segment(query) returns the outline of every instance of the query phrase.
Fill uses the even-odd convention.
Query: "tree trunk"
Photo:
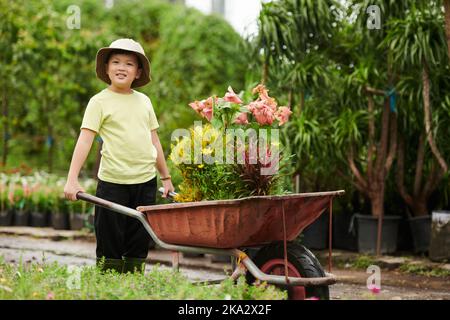
[[[385,180],[395,156],[397,140],[397,128],[396,115],[391,116],[389,99],[385,99],[382,115],[381,132],[381,137],[379,143],[375,143],[375,126],[373,114],[374,110],[374,100],[370,95],[375,94],[379,94],[378,90],[366,87],[366,91],[369,96],[369,103],[368,107],[369,111],[369,144],[366,177],[364,177],[354,161],[353,146],[350,146],[347,156],[349,167],[356,179],[352,182],[358,190],[368,196],[371,202],[371,211],[372,215],[377,217],[384,214],[384,200]],[[392,118],[391,124],[389,119]],[[376,155],[376,159],[372,158]]]
[[[433,154],[444,172],[448,172],[448,167],[446,162],[440,153],[435,143],[432,132],[431,126],[432,116],[431,118],[430,96],[429,98],[430,88],[429,71],[428,66],[426,60],[423,60],[423,71],[422,75],[423,87],[423,100],[424,114],[425,130],[428,143]]]
[[[262,77],[261,81],[264,86],[267,83],[269,74],[269,62],[264,60],[262,73]]]
[[[414,183],[413,195],[417,196],[420,192],[422,184],[423,171],[425,154],[425,144],[424,137],[422,134],[419,138],[419,142],[417,151],[416,168]]]
[[[420,216],[424,216],[428,215],[427,200],[424,196],[420,195],[422,196],[414,197],[414,204],[411,208],[412,211],[414,216],[416,217]]]
[[[449,60],[450,58],[450,0],[444,0],[445,16],[445,30],[447,42],[447,47]]]
[[[434,166],[427,178],[427,182],[423,186],[423,171],[424,165],[423,160],[425,152],[425,147],[424,136],[420,135],[417,153],[415,176],[412,196],[407,190],[404,183],[404,176],[405,168],[404,159],[405,149],[403,136],[399,139],[396,181],[397,187],[401,196],[413,214],[413,216],[423,216],[428,214],[427,202],[432,192],[438,187],[439,183],[443,176],[443,172],[439,166]]]
[[[369,131],[368,140],[369,144],[368,149],[368,155],[367,176],[369,181],[372,181],[373,177],[373,161],[374,155],[376,151],[375,140],[375,129],[374,106],[374,101],[373,97],[370,93],[368,96],[368,123]]]
[[[386,168],[386,160],[390,141],[391,145],[394,142],[389,139],[390,128],[389,124],[390,114],[390,109],[389,100],[385,99],[382,116],[381,138],[377,149],[377,153],[374,171],[372,181],[369,181],[369,185],[370,191],[369,196],[371,200],[372,215],[377,217],[384,214],[384,209],[383,205],[384,201],[384,193],[386,176],[388,171]],[[391,140],[393,137],[391,134]]]
[[[293,97],[293,88],[291,88],[289,89],[288,98],[288,106],[292,111]]]
[[[377,186],[377,187],[374,191],[369,194],[369,196],[371,203],[371,211],[373,216],[378,217],[384,214],[384,187],[382,186]]]

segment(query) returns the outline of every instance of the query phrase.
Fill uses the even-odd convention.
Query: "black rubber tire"
[[[289,242],[287,245],[287,257],[289,262],[295,267],[302,277],[324,277],[325,273],[320,263],[311,251],[310,251],[305,247],[297,243]],[[284,259],[284,247],[283,242],[277,242],[263,247],[256,255],[253,261],[260,269],[267,261],[274,259]],[[315,297],[321,300],[329,300],[329,287],[325,285],[323,286],[309,286],[305,287],[305,292],[306,298],[310,298]],[[249,284],[254,283],[255,279],[250,272],[247,272],[246,279]],[[290,298],[290,286],[280,286],[280,288],[288,291],[288,298]]]
[[[149,242],[149,250],[151,250],[155,249],[156,244],[154,240],[151,238]]]

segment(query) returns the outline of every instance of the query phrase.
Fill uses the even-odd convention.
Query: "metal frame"
[[[137,210],[126,207],[94,196],[83,192],[77,192],[77,199],[85,201],[128,216],[139,220],[157,245],[164,249],[176,252],[196,253],[231,256],[237,258],[238,264],[230,278],[237,279],[240,275],[245,274],[247,270],[258,280],[272,284],[294,286],[305,286],[330,285],[337,282],[336,276],[330,273],[325,272],[325,277],[309,278],[288,277],[277,275],[270,275],[263,272],[259,269],[246,253],[238,249],[219,249],[204,247],[198,247],[178,245],[171,244],[164,242],[157,236],[148,222],[145,214]],[[178,269],[178,256],[174,256],[174,263]]]

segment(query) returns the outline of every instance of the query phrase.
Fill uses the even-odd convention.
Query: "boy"
[[[96,134],[99,134],[103,141],[101,162],[99,169],[96,196],[132,208],[142,205],[154,204],[156,195],[156,169],[159,171],[164,189],[163,197],[174,190],[156,129],[159,127],[150,99],[144,94],[131,89],[143,86],[151,81],[149,62],[141,45],[130,38],[113,41],[109,47],[99,49],[96,58],[96,75],[109,86],[91,98],[87,106],[81,127],[81,132],[75,147],[64,191],[66,198],[75,201],[77,192],[84,191],[78,182],[78,176],[89,152]],[[151,238],[138,220],[100,207],[96,207],[94,224],[97,242],[96,255],[98,264],[104,257],[103,270],[113,269],[119,272],[126,272],[141,268],[147,256]]]

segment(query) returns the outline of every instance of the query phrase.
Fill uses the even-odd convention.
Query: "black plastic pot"
[[[49,213],[45,212],[32,211],[30,214],[30,226],[37,227],[47,227],[48,225],[48,214]]]
[[[368,215],[363,215],[357,214],[355,216],[358,228],[357,230],[358,238],[358,252],[372,254],[376,254],[377,244],[378,218]],[[395,253],[397,249],[398,225],[401,218],[400,216],[384,216],[383,220],[381,238],[381,246],[380,250],[382,254]]]
[[[333,215],[333,247],[337,249],[342,249],[352,251],[357,251],[357,245],[356,228],[353,228],[353,224],[352,221],[354,216],[352,213],[344,212],[340,212]]]
[[[61,230],[69,230],[70,228],[69,215],[65,213],[52,213],[51,216],[51,225],[54,229]]]
[[[28,210],[18,210],[16,209],[14,213],[14,216],[13,221],[14,221],[13,225],[16,226],[29,226],[30,219],[30,215]]]
[[[415,253],[426,253],[429,249],[431,233],[431,217],[427,215],[428,216],[423,216],[415,217],[408,219],[409,224],[413,241],[413,247]]]
[[[11,226],[13,223],[14,210],[13,209],[9,209],[9,210],[0,211],[0,226]]]
[[[329,213],[322,213],[314,222],[304,229],[300,237],[301,244],[309,249],[322,250],[328,248],[328,243],[329,217]]]
[[[86,216],[85,214],[77,213],[70,213],[69,217],[70,219],[70,229],[73,230],[80,230],[85,227]]]

